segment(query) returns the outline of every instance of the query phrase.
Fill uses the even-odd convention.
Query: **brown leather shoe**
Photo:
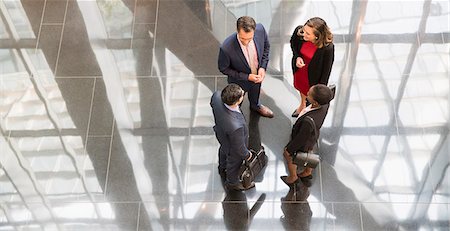
[[[263,105],[260,105],[259,109],[255,110],[256,111],[262,116],[264,117],[273,118],[274,116],[272,111],[267,107]]]

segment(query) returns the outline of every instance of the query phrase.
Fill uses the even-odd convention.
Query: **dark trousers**
[[[248,94],[248,98],[250,103],[250,107],[255,110],[259,109],[260,104],[259,101],[261,85],[261,83],[256,83],[249,81],[239,81],[228,77],[228,83],[233,83],[237,84]]]
[[[231,153],[230,144],[228,140],[222,130],[215,126],[213,128],[215,132],[216,137],[220,145],[218,154],[219,162],[219,169],[226,169],[226,181],[231,184],[239,183],[239,170],[242,164],[242,160],[240,156],[235,154]]]

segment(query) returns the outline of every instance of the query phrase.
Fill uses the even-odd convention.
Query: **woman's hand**
[[[305,66],[305,64],[302,58],[301,57],[297,57],[296,62],[296,66],[299,68],[301,68]]]

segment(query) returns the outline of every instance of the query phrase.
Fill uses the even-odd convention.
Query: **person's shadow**
[[[312,216],[312,212],[309,205],[307,201],[309,194],[309,188],[304,185],[300,183],[295,188],[291,188],[285,197],[281,198],[281,208],[283,215],[280,220],[285,230],[310,230],[310,224]]]
[[[252,221],[254,216],[261,207],[266,197],[266,194],[261,194],[255,204],[250,209],[247,203],[247,199],[245,193],[240,191],[229,190],[231,191],[227,191],[227,194],[222,203],[223,209],[223,215],[225,226],[228,230],[248,230]]]
[[[257,152],[261,149],[261,139],[259,125],[260,117],[259,113],[256,112],[252,110],[251,109],[248,116],[249,120],[248,123],[249,135],[248,148],[253,150]]]

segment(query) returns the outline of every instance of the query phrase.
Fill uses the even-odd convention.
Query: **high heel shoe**
[[[295,181],[291,183],[287,181],[287,177],[289,176],[280,176],[281,180],[287,185],[290,187],[293,187],[300,182],[300,178],[296,179]]]
[[[299,116],[299,111],[298,113],[297,109],[295,109],[291,116],[295,118]]]

